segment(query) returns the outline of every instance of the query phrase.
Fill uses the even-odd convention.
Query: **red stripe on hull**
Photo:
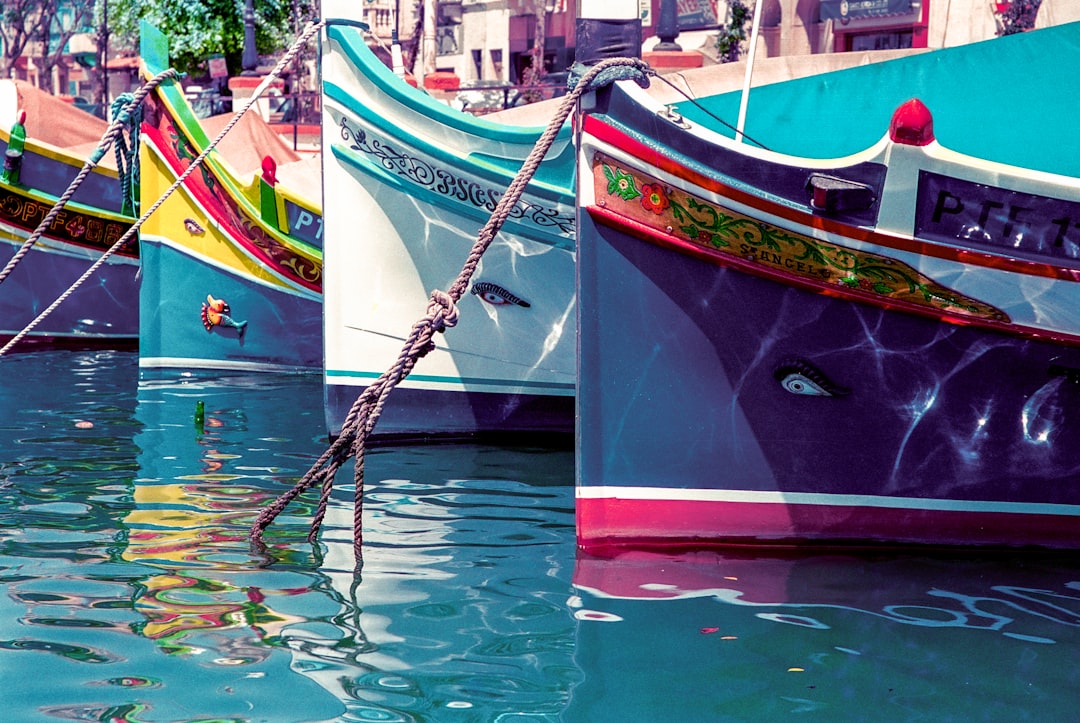
[[[578,545],[587,551],[631,546],[640,549],[678,547],[718,547],[753,544],[897,544],[1075,548],[1080,547],[1080,517],[1061,515],[771,503],[682,500],[598,499],[579,497],[576,501]]]
[[[222,186],[220,181],[215,181],[220,189],[220,196],[207,185],[201,174],[191,173],[182,184],[189,194],[209,212],[218,227],[232,243],[242,248],[270,270],[312,291],[322,294],[321,263],[314,280],[296,272],[297,267],[303,268],[307,259],[297,256],[260,228],[259,223],[248,215]],[[168,180],[170,184],[183,175],[195,157],[181,160],[161,129],[143,125],[142,132],[146,142],[156,149],[157,155],[173,174]],[[178,126],[173,126],[178,143],[191,143],[181,133]],[[191,154],[197,154],[203,152],[192,145]],[[162,124],[167,125],[172,122],[163,120]]]

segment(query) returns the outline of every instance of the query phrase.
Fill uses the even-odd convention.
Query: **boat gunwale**
[[[342,162],[407,196],[415,198],[419,201],[441,208],[476,222],[478,230],[491,216],[491,212],[462,203],[414,185],[409,185],[378,166],[364,159],[349,149],[332,146],[332,154]],[[511,217],[503,222],[501,229],[507,231],[518,229],[521,235],[526,236],[532,241],[556,248],[573,252],[576,247],[575,236],[550,232],[539,226],[528,226]],[[576,227],[576,220],[572,214],[567,217]],[[551,228],[559,228],[554,223]]]
[[[483,160],[476,155],[456,152],[449,146],[438,146],[412,135],[403,134],[400,128],[355,98],[348,91],[331,81],[323,80],[324,101],[327,97],[348,112],[365,121],[384,135],[398,141],[404,146],[415,149],[455,167],[470,166],[474,174],[500,186],[509,186],[516,176],[517,172]],[[572,187],[534,178],[527,184],[536,194],[556,197],[559,202],[569,206],[573,205],[574,191]],[[558,139],[565,144],[561,154],[568,169],[574,164],[572,146],[569,139]],[[520,160],[523,164],[538,138],[534,138],[521,149],[526,151]],[[469,133],[480,142],[489,143],[491,139],[474,133]],[[546,162],[554,160],[560,156],[549,156]],[[344,121],[346,113],[339,111]],[[335,129],[341,129],[340,125],[334,125]],[[573,177],[569,171],[566,176]]]
[[[343,47],[343,56],[360,69],[362,75],[370,80],[381,92],[408,109],[448,127],[474,135],[517,145],[534,145],[545,129],[541,126],[518,126],[497,123],[452,109],[409,85],[396,75],[371,52],[361,38],[359,42],[353,36],[360,35],[360,31],[352,26],[335,25],[329,19],[326,30],[327,38]],[[570,135],[570,127],[565,123],[558,133],[560,139]],[[364,53],[358,52],[357,47],[364,47]]]

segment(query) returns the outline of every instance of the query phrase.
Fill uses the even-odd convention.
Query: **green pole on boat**
[[[13,185],[18,184],[20,179],[21,165],[26,136],[25,124],[26,114],[25,110],[20,110],[16,121],[10,130],[8,146],[6,150],[3,170],[0,174],[0,181],[6,184]]]
[[[262,172],[259,182],[260,198],[260,213],[262,220],[274,228],[280,230],[279,218],[275,186],[277,182],[276,175],[277,164],[271,156],[265,156],[261,164]]]

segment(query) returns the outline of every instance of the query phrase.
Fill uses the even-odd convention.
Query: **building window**
[[[912,47],[913,35],[912,29],[908,28],[891,31],[879,31],[856,34],[852,33],[846,34],[846,50],[853,51],[907,49]]]

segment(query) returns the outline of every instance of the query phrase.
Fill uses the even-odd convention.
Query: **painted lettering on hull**
[[[1031,194],[972,182],[923,171],[920,175],[915,222],[916,235],[922,238],[982,247],[997,251],[1007,250],[1024,252],[1050,258],[1080,260],[1080,203]]]
[[[127,232],[131,224],[95,217],[78,211],[69,206],[61,210],[54,218],[45,232],[51,238],[104,251],[108,249]],[[33,232],[52,209],[54,205],[4,189],[0,189],[0,219],[9,224],[24,230],[28,233]],[[132,257],[137,256],[137,243],[133,239],[120,254]]]

